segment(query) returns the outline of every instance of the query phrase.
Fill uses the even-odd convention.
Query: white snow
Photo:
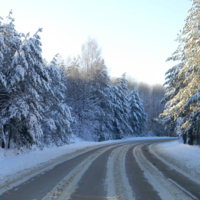
[[[147,140],[156,139],[165,139],[168,137],[136,137],[134,138],[129,138],[122,140],[113,140],[102,142],[88,142],[84,141],[79,138],[75,138],[75,140],[73,144],[63,146],[59,147],[46,148],[42,150],[42,151],[36,148],[33,150],[24,150],[22,151],[10,149],[4,149],[0,148],[0,185],[4,184],[6,181],[16,177],[19,173],[22,173],[30,169],[38,168],[41,164],[49,162],[51,162],[55,159],[66,154],[69,154],[78,150],[80,150],[89,147],[101,145],[105,145],[111,143],[118,143],[124,141],[124,142],[134,140],[144,140],[149,139]]]
[[[188,196],[186,196],[184,192],[178,187],[175,187],[171,182],[167,181],[167,177],[166,177],[150,162],[146,159],[142,152],[141,148],[143,145],[144,144],[137,146],[133,150],[134,157],[135,157],[137,162],[142,170],[144,171],[144,175],[145,177],[152,186],[153,186],[154,190],[158,192],[158,194],[162,200],[180,200],[184,199],[191,200],[193,199]]]
[[[13,174],[14,175],[20,171],[24,171],[25,169],[29,169],[37,167],[38,165],[52,160],[56,158],[65,154],[67,154],[90,146],[99,145],[94,142],[80,142],[78,143],[72,144],[59,147],[46,148],[41,151],[42,150],[36,149],[31,151],[25,150],[25,152],[21,154],[21,151],[13,150],[4,150],[0,148],[0,183],[1,185],[5,181],[6,177]]]
[[[153,145],[150,147],[151,153],[155,154],[157,157],[172,168],[181,173],[192,180],[200,184],[200,146],[193,146],[185,144],[180,140],[175,140],[177,141],[174,141]]]
[[[134,137],[121,140],[113,140],[102,142],[86,142],[79,138],[75,138],[74,143],[60,147],[45,148],[42,151],[36,148],[32,150],[23,150],[23,154],[20,150],[7,149],[7,150],[0,148],[0,193],[4,191],[4,186],[9,184],[11,188],[12,187],[29,178],[42,172],[44,169],[47,170],[54,165],[54,161],[59,162],[63,162],[64,160],[77,155],[93,148],[95,148],[101,145],[113,144],[130,141],[146,140],[163,139],[171,139],[168,137]],[[174,169],[185,175],[189,178],[199,183],[200,177],[200,146],[191,146],[183,144],[181,140],[173,140],[173,141],[156,144],[151,145],[150,151],[160,159]],[[17,182],[11,183],[13,179],[19,181]],[[24,173],[27,176],[23,176]]]
[[[126,139],[120,140],[113,140],[102,142],[86,142],[79,138],[75,138],[74,143],[60,147],[45,148],[42,151],[37,148],[30,150],[23,150],[23,152],[18,150],[8,149],[7,150],[0,148],[0,194],[3,190],[5,185],[7,186],[9,182],[10,188],[22,182],[26,179],[30,178],[39,173],[42,173],[43,170],[47,170],[55,165],[55,163],[63,162],[64,160],[82,153],[98,146],[103,145],[112,144],[130,141],[146,140],[163,139],[171,139],[168,137],[131,137]],[[178,140],[168,142],[156,144],[151,146],[151,151],[158,156],[172,168],[178,171],[187,176],[194,181],[199,182],[200,178],[200,146],[193,146],[185,145],[179,140]],[[14,180],[14,181],[11,185],[10,183]]]
[[[126,175],[125,166],[125,157],[128,150],[132,145],[128,144],[130,145],[124,145],[115,149],[110,155],[109,158],[107,165],[107,170],[105,182],[105,190],[107,194],[107,199],[116,200],[121,200],[119,199],[128,200],[134,200],[133,193],[132,189],[129,183],[128,179]]]
[[[78,183],[84,174],[88,169],[89,167],[96,158],[107,150],[111,148],[112,148],[112,146],[108,146],[95,152],[95,153],[91,155],[82,162],[77,166],[65,177],[53,188],[53,190],[48,193],[42,200],[47,200],[52,199],[51,196],[54,200],[56,198],[57,200],[70,199],[71,196],[75,191],[78,187]]]

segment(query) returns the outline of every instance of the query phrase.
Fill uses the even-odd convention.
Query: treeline
[[[145,134],[151,136],[174,136],[174,133],[167,130],[165,130],[164,126],[161,125],[155,122],[155,119],[163,112],[164,108],[164,104],[161,104],[162,101],[164,97],[166,90],[166,89],[163,85],[159,84],[151,85],[144,83],[138,83],[138,87],[139,95],[143,102],[144,109],[148,117],[147,123],[145,128],[144,131]]]
[[[182,31],[178,35],[177,41],[179,44],[177,50],[166,61],[178,61],[175,63],[178,63],[166,72],[166,84],[167,89],[165,97],[163,101],[165,104],[165,108],[164,112],[160,115],[160,119],[157,120],[158,123],[165,125],[165,128],[171,131],[183,136],[184,142],[192,145],[195,144],[200,144],[200,109],[199,105],[200,101],[200,17],[200,0],[192,0],[192,6],[190,10],[189,9],[189,14],[185,20],[185,24]]]
[[[67,87],[66,92],[66,103],[71,109],[71,113],[75,120],[71,125],[73,132],[76,136],[82,137],[87,140],[101,141],[111,139],[120,139],[128,135],[141,135],[147,120],[147,116],[144,110],[143,105],[138,93],[137,89],[129,89],[126,74],[124,74],[119,78],[115,79],[115,81],[110,80],[104,60],[101,56],[101,50],[94,39],[89,38],[84,45],[83,43],[81,54],[66,63],[61,59],[57,59],[57,63],[56,65],[66,77],[66,83]]]
[[[145,126],[147,119],[142,102],[139,96],[137,88],[129,89],[127,79],[125,73],[113,84],[110,80],[100,49],[96,41],[89,38],[87,42],[82,46],[82,53],[67,64],[59,60],[57,55],[51,63],[47,63],[41,56],[42,50],[39,33],[43,30],[39,29],[32,37],[17,32],[14,25],[14,20],[11,16],[11,11],[6,22],[0,17],[0,144],[2,148],[9,148],[11,144],[14,148],[19,148],[24,146],[29,147],[34,144],[40,147],[56,145],[59,146],[68,143],[73,134],[84,138],[88,140],[100,141],[110,139],[120,139],[127,135],[137,135],[141,134]]]
[[[146,136],[174,136],[175,134],[176,133],[172,132],[165,130],[165,128],[162,124],[158,124],[156,118],[162,113],[164,109],[164,105],[162,101],[166,92],[166,88],[161,84],[155,84],[153,85],[142,82],[137,81],[133,78],[129,76],[127,79],[128,80],[127,85],[130,90],[134,90],[137,89],[139,96],[142,101],[145,113],[147,114],[147,120],[146,125],[143,131],[143,135]],[[111,78],[111,83],[116,83],[117,78]]]

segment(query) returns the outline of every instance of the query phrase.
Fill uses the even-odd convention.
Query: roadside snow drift
[[[161,160],[167,164],[173,169],[181,173],[190,179],[200,184],[200,147],[198,146],[192,146],[185,144],[180,140],[175,140],[177,141],[165,142],[166,143],[153,144],[151,148],[153,154],[154,154]]]

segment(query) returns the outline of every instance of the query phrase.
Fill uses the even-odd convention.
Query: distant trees
[[[172,56],[167,60],[175,60],[180,62],[170,69],[166,74],[166,82],[167,90],[166,95],[164,101],[166,103],[164,112],[160,116],[160,120],[165,126],[170,128],[179,134],[183,134],[186,142],[190,144],[197,143],[199,144],[200,133],[199,130],[199,101],[200,97],[199,94],[200,80],[199,75],[200,67],[199,63],[200,59],[200,31],[199,24],[200,20],[199,16],[200,12],[200,0],[192,0],[192,7],[189,11],[189,15],[187,17],[185,21],[185,25],[181,33],[178,37],[179,46]]]
[[[140,98],[137,90],[134,90],[129,92],[129,105],[130,109],[129,114],[129,122],[132,129],[134,133],[138,133],[136,134],[141,135],[145,129],[146,126],[148,126],[147,119],[148,121],[148,116],[145,111],[143,105],[142,100]]]
[[[68,65],[66,69],[67,77],[67,102],[70,107],[72,107],[72,114],[76,120],[76,124],[73,125],[73,132],[80,136],[87,139],[98,140],[100,141],[110,139],[120,139],[129,134],[140,134],[140,133],[144,127],[145,119],[140,126],[139,121],[135,121],[135,124],[130,125],[131,111],[131,105],[129,100],[130,92],[127,86],[127,81],[125,73],[121,78],[118,78],[112,85],[108,74],[107,69],[101,56],[101,51],[97,43],[94,39],[89,38],[82,47],[82,53],[70,63]],[[142,104],[140,98],[135,104],[141,105],[141,110],[134,110],[135,114],[140,112],[144,114],[144,110],[142,110]],[[135,128],[130,126],[138,126],[141,130]],[[132,120],[136,120],[133,117]]]
[[[157,123],[156,123],[155,119],[159,116],[159,114],[163,112],[164,108],[164,105],[160,103],[164,97],[165,91],[165,87],[159,84],[154,85],[150,85],[141,82],[141,83],[138,84],[138,91],[139,95],[142,100],[145,112],[146,112],[148,117],[147,122],[147,124],[145,128],[145,131],[147,134],[160,136],[164,135],[168,135],[167,131],[166,130],[165,131],[163,126]]]
[[[102,116],[105,115],[103,106],[107,100],[108,91],[109,87],[109,78],[107,74],[107,70],[103,60],[100,55],[100,50],[95,40],[89,38],[87,42],[82,46],[82,53],[70,63],[66,69],[67,77],[67,101],[71,108],[72,106],[72,113],[76,120],[76,124],[74,125],[74,129],[79,135],[88,139],[92,139],[97,135],[101,135],[100,130],[104,123],[102,122],[103,118]],[[100,119],[103,124],[99,124]],[[91,135],[90,132],[97,133]]]
[[[113,124],[116,135],[116,139],[120,139],[124,137],[123,136],[124,134],[133,133],[133,131],[131,127],[128,122],[129,118],[129,105],[128,92],[126,76],[124,73],[121,78],[118,78],[116,84],[113,88],[112,90],[113,94],[114,114],[114,120]]]
[[[14,148],[20,148],[24,146],[30,148],[33,144],[41,147],[54,145],[59,146],[69,142],[73,134],[88,140],[101,141],[111,139],[120,139],[129,135],[141,135],[147,127],[154,131],[151,120],[158,115],[162,108],[159,103],[160,99],[163,94],[163,87],[157,85],[150,87],[143,86],[130,78],[127,78],[125,73],[119,78],[110,80],[104,60],[101,55],[101,51],[96,40],[90,38],[83,44],[81,54],[75,58],[64,62],[60,56],[57,54],[49,64],[41,55],[42,49],[39,33],[43,30],[39,29],[32,37],[16,32],[14,24],[14,20],[11,16],[11,11],[6,22],[0,19],[0,144],[2,148],[10,148],[11,144]]]

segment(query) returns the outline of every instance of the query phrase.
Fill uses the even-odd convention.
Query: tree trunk
[[[185,145],[187,141],[187,135],[185,134],[183,134],[183,139]]]
[[[5,144],[4,140],[2,140],[1,147],[4,148],[5,148]]]
[[[12,136],[12,129],[10,125],[10,131],[8,141],[8,150],[10,148],[10,144]]]

